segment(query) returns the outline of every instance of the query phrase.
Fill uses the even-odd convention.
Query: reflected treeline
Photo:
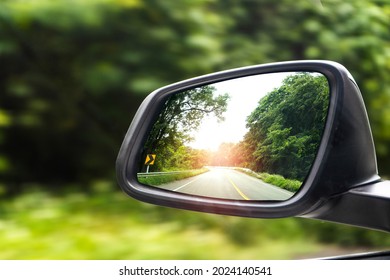
[[[315,157],[321,140],[326,119],[329,102],[329,87],[327,79],[322,75],[306,73],[299,73],[288,77],[284,80],[282,86],[274,90],[261,99],[256,109],[247,117],[247,125],[248,131],[240,145],[242,164],[255,171],[281,175],[285,177],[302,181],[307,175]]]

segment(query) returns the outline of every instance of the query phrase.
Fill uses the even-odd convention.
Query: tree
[[[281,86],[268,94],[259,101],[259,106],[247,117],[247,125],[249,132],[245,136],[246,146],[251,147],[254,160],[251,167],[257,171],[278,174],[293,179],[303,180],[307,174],[317,152],[322,136],[329,104],[329,86],[327,80],[323,75],[304,73],[299,73],[287,77]]]
[[[154,168],[160,170],[172,168],[180,168],[180,166],[173,164],[170,159],[176,157],[175,154],[179,152],[179,148],[191,140],[191,133],[197,129],[200,125],[202,120],[208,115],[213,114],[219,120],[223,120],[223,114],[227,108],[227,102],[229,98],[228,94],[214,96],[215,88],[207,85],[182,92],[176,93],[169,97],[151,130],[147,140],[144,146],[144,155],[154,153],[158,155],[160,159]]]

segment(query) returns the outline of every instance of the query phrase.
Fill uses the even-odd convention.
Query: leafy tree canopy
[[[167,169],[174,167],[179,168],[187,167],[187,165],[180,166],[176,165],[168,164],[170,159],[176,157],[173,155],[177,152],[183,151],[182,146],[192,140],[191,133],[198,129],[203,119],[209,115],[213,115],[219,120],[223,121],[223,114],[227,108],[227,102],[229,98],[229,94],[214,96],[215,87],[210,86],[202,86],[182,92],[173,94],[166,102],[157,120],[153,126],[145,146],[145,154],[154,153],[158,154],[160,159],[155,168],[158,170]]]
[[[249,131],[244,140],[249,141],[246,145],[252,148],[252,153],[255,159],[252,164],[253,168],[257,171],[280,174],[288,178],[303,180],[307,174],[317,152],[322,136],[329,104],[329,86],[326,78],[322,75],[303,73],[299,73],[288,77],[284,80],[282,86],[272,91],[259,101],[259,106],[247,117],[247,125]]]

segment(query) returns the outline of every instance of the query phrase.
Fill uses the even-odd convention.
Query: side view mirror
[[[176,83],[154,91],[142,103],[125,137],[117,159],[117,176],[119,184],[128,195],[143,201],[164,206],[213,213],[248,217],[273,218],[297,216],[328,220],[390,231],[387,215],[390,207],[390,189],[387,182],[383,182],[378,175],[373,141],[367,115],[359,89],[349,72],[340,64],[328,61],[292,61],[253,66],[215,73]]]
[[[254,200],[261,201],[289,199],[298,191],[309,172],[320,144],[329,105],[329,85],[325,76],[317,72],[279,72],[247,76],[204,85],[174,93],[168,97],[150,131],[142,152],[137,175],[140,183],[173,191],[207,197],[237,200]]]

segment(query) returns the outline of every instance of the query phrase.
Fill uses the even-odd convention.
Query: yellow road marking
[[[226,177],[227,177],[229,181],[233,186],[236,190],[241,196],[242,197],[246,200],[250,200],[235,184],[227,174]]]

